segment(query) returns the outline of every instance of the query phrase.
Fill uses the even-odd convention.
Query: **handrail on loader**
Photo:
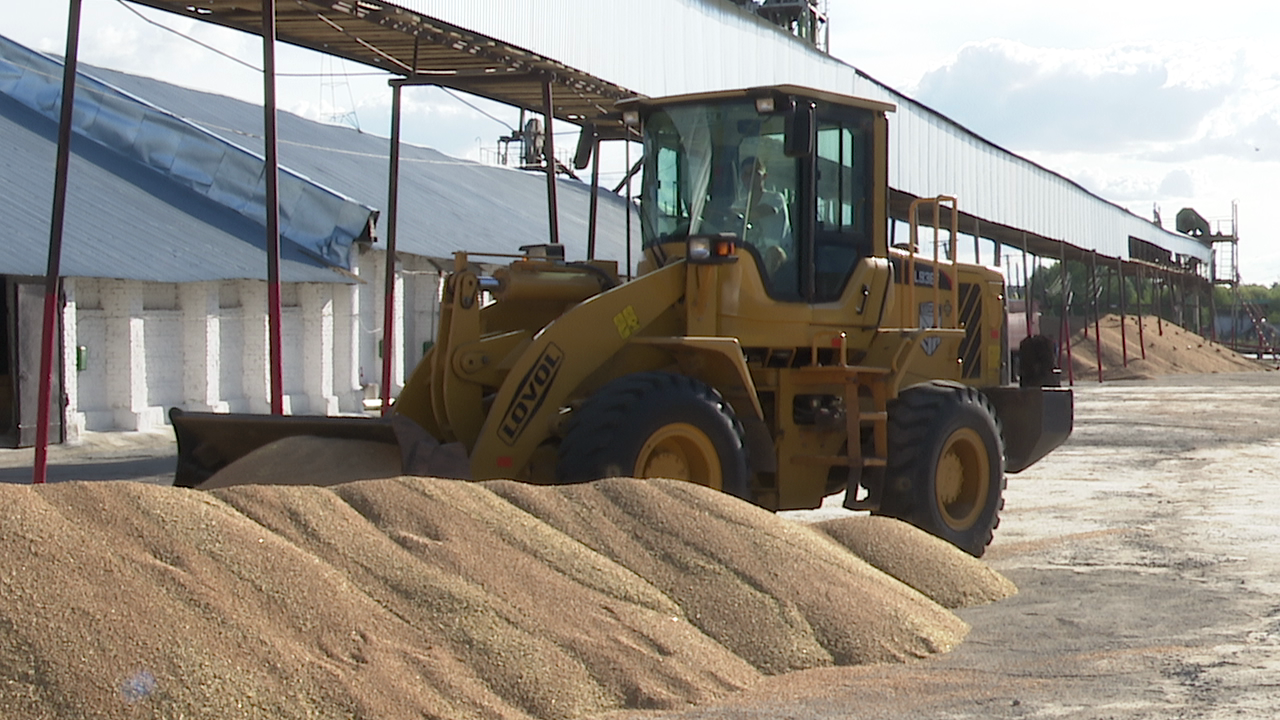
[[[907,249],[907,270],[905,280],[907,296],[907,302],[901,305],[901,328],[916,328],[920,326],[919,319],[909,317],[916,309],[916,292],[915,269],[919,230],[919,207],[927,205],[933,206],[933,264],[932,281],[933,299],[932,328],[958,329],[959,288],[958,277],[958,200],[952,196],[939,195],[933,198],[917,198],[912,201],[908,211],[910,227]],[[942,229],[941,222],[941,209],[946,202],[950,204],[950,220],[948,250],[952,279],[950,291],[951,295],[952,320],[950,325],[944,325],[941,320],[941,296],[939,242]]]

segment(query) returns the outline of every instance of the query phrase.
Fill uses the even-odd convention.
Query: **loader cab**
[[[634,101],[624,104],[624,117],[641,127],[645,146],[641,207],[643,245],[648,262],[656,268],[683,254],[682,247],[690,236],[732,234],[743,252],[753,258],[768,296],[777,302],[819,304],[839,301],[861,258],[885,256],[886,113],[893,106],[791,86]]]

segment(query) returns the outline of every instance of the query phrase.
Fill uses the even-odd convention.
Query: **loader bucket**
[[[360,417],[288,416],[187,412],[172,407],[169,416],[177,438],[178,456],[174,485],[181,487],[195,487],[232,462],[269,443],[287,437],[305,435],[326,438],[356,439],[400,445],[392,423],[386,420]]]
[[[1002,425],[1006,455],[1005,470],[1010,473],[1016,473],[1030,466],[1059,446],[1070,436],[1073,424],[1073,394],[1070,389],[1051,387],[1001,387],[982,389],[995,407]]]

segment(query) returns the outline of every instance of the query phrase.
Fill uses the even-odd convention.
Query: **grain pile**
[[[323,487],[281,485],[229,487],[211,493],[132,483],[82,483],[0,487],[0,718],[260,717],[265,718],[568,718],[613,708],[676,708],[749,686],[767,673],[839,663],[899,660],[951,649],[968,628],[947,610],[863,562],[818,532],[704,488],[668,481],[613,480],[582,486],[539,488],[504,482],[473,484],[424,478],[397,478]]]
[[[199,486],[205,490],[245,484],[287,484],[328,485],[359,480],[397,477],[402,474],[400,450],[396,445],[364,440],[292,436],[271,442],[229,464]]]
[[[765,510],[685,482],[614,479],[579,486],[543,487],[507,482],[486,483],[493,491],[595,551],[641,575],[679,603],[693,624],[763,672],[772,674],[825,665],[896,661],[951,649],[968,630],[952,614],[837,547],[810,528],[780,519]]]
[[[1124,322],[1123,343],[1120,317],[1109,313],[1099,320],[1100,331],[1096,336],[1093,322],[1089,323],[1087,329],[1074,333],[1071,339],[1072,368],[1077,381],[1096,381],[1099,355],[1097,338],[1101,337],[1103,376],[1105,380],[1139,379],[1171,374],[1249,372],[1268,370],[1273,367],[1241,355],[1220,345],[1168,322],[1157,323],[1154,317],[1142,317],[1142,334],[1140,343],[1137,318],[1127,315]],[[1065,347],[1061,352],[1065,383],[1066,353]],[[1128,350],[1128,366],[1124,366],[1124,348]],[[1143,343],[1146,347],[1146,358],[1142,357]]]
[[[856,516],[819,522],[816,527],[869,563],[947,608],[964,608],[993,602],[1015,595],[1018,589],[1012,582],[979,560],[951,545],[904,522],[884,516]]]

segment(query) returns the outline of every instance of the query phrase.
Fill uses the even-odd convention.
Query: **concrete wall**
[[[92,278],[67,278],[63,336],[68,440],[74,441],[82,431],[149,431],[164,426],[170,406],[196,411],[268,413],[270,389],[266,282],[251,279],[175,284]],[[294,283],[282,285],[282,356],[285,411],[292,414],[340,414],[365,412],[365,398],[376,398],[382,370],[381,352],[385,253],[360,247],[356,264],[357,284]],[[440,282],[439,269],[427,259],[403,255],[397,266],[397,298],[393,350],[393,396],[435,336]],[[84,357],[83,369],[77,369],[77,356]]]

